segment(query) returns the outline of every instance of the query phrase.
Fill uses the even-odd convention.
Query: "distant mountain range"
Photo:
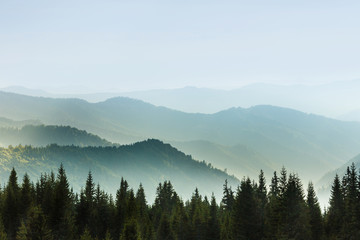
[[[257,106],[246,109],[242,108],[233,108],[213,114],[202,114],[186,113],[152,105],[141,101],[127,98],[114,98],[100,103],[91,103],[78,99],[58,99],[38,97],[32,97],[0,91],[0,117],[18,120],[40,119],[43,124],[58,125],[69,125],[90,132],[115,143],[129,143],[143,140],[149,138],[154,138],[171,143],[181,151],[192,155],[197,159],[206,161],[221,169],[227,169],[229,173],[238,176],[250,175],[255,178],[260,166],[271,176],[273,169],[279,169],[284,165],[290,170],[298,172],[302,178],[306,181],[311,179],[315,181],[328,171],[336,168],[359,153],[360,137],[360,123],[344,122],[280,107],[268,106]]]
[[[232,90],[221,90],[191,87],[175,89],[155,90],[125,92],[103,93],[79,94],[54,94],[48,93],[42,90],[35,90],[17,86],[10,87],[2,89],[5,91],[34,96],[72,98],[80,98],[92,102],[99,102],[111,98],[121,96],[139,99],[157,106],[162,106],[186,112],[215,113],[233,107],[241,107],[246,108],[257,105],[272,105],[294,109],[304,112],[317,114],[343,120],[360,121],[359,107],[360,97],[357,90],[360,89],[360,79],[356,80],[335,82],[321,85],[280,85],[259,83],[246,86]]]

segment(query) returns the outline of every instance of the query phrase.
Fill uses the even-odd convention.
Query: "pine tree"
[[[221,207],[227,210],[231,211],[233,207],[234,203],[234,193],[231,188],[231,187],[228,186],[228,182],[226,178],[224,185],[223,186],[223,198],[221,202]]]
[[[53,237],[49,228],[47,224],[46,218],[43,213],[40,207],[31,207],[28,213],[26,224],[23,222],[17,234],[17,239],[22,239],[43,240],[51,240],[54,238]]]
[[[240,186],[237,191],[233,213],[233,231],[235,239],[245,239],[254,240],[259,239],[259,230],[260,230],[259,226],[255,196],[253,186],[250,179],[248,178],[242,180]]]
[[[139,235],[138,225],[135,219],[133,218],[131,219],[125,223],[124,228],[121,234],[120,240],[140,240],[141,238],[140,233]]]
[[[168,240],[173,240],[175,239],[174,234],[172,230],[168,214],[165,211],[161,216],[157,231],[157,239]]]
[[[210,217],[208,222],[207,233],[207,239],[210,240],[215,240],[220,239],[220,228],[218,212],[218,208],[214,194],[212,194],[210,208]]]
[[[84,232],[83,233],[80,237],[80,240],[93,240],[93,239],[88,228],[85,228]]]
[[[2,219],[0,216],[0,240],[7,240],[7,235],[4,228],[2,221]]]
[[[71,227],[71,222],[69,218],[71,218],[70,207],[71,203],[71,199],[69,185],[65,171],[63,165],[61,164],[58,170],[57,178],[55,184],[54,189],[53,208],[51,212],[51,224],[53,227],[55,236],[61,239],[66,236],[67,232],[71,231],[72,225]]]
[[[344,202],[343,191],[342,193],[339,177],[336,173],[336,175],[332,186],[330,199],[329,202],[330,204],[328,209],[327,218],[327,224],[326,228],[327,230],[327,234],[330,239],[333,238],[340,237],[344,219],[343,218],[344,210],[345,210],[344,206]]]
[[[267,202],[267,195],[266,182],[263,171],[261,169],[259,176],[259,181],[258,186],[256,189],[256,199],[258,220],[259,228],[259,237],[260,239],[264,237],[265,225],[265,210]]]
[[[17,232],[16,236],[16,240],[28,240],[28,236],[27,229],[23,221],[22,221],[20,226]]]
[[[16,235],[17,228],[19,227],[20,223],[20,204],[19,200],[20,194],[20,190],[17,181],[17,174],[14,168],[13,168],[10,174],[8,183],[5,190],[5,196],[3,210],[3,220],[4,226],[7,232],[7,235],[9,239],[14,239]]]
[[[359,210],[360,209],[358,195],[359,195],[358,184],[358,177],[356,168],[354,162],[350,167],[347,168],[347,172],[344,177],[344,181],[347,184],[343,188],[344,197],[345,217],[346,221],[344,221],[343,230],[343,236],[349,238],[360,238],[360,220],[358,216]]]
[[[294,174],[290,174],[286,185],[285,190],[282,195],[280,201],[280,214],[281,220],[280,231],[277,237],[282,238],[284,237],[288,239],[310,239],[309,222],[309,218],[301,182],[298,177]]]
[[[127,181],[122,178],[121,180],[120,187],[117,192],[116,195],[116,229],[118,229],[116,235],[119,236],[120,232],[119,230],[123,229],[124,227],[126,216],[128,192],[128,185]]]
[[[309,211],[310,223],[309,221],[311,234],[311,239],[314,240],[322,239],[323,235],[323,225],[321,212],[317,197],[316,196],[314,188],[312,183],[310,182],[308,186],[307,195],[307,204]]]
[[[20,193],[20,214],[22,217],[23,218],[25,217],[33,201],[33,190],[30,181],[29,177],[26,172],[23,178],[23,181]]]
[[[191,225],[189,221],[189,217],[185,209],[183,202],[181,200],[177,201],[176,206],[173,211],[171,218],[171,228],[174,234],[175,239],[180,240],[186,240],[190,238],[190,227]]]

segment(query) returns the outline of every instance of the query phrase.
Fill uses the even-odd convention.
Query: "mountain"
[[[321,177],[317,183],[316,182],[316,186],[318,186],[318,190],[317,192],[320,202],[324,203],[328,203],[329,197],[330,199],[331,187],[332,185],[336,174],[338,174],[340,181],[346,172],[348,167],[349,167],[354,163],[357,170],[358,172],[360,169],[360,154],[358,154],[339,167],[334,170],[329,171]]]
[[[12,87],[4,88],[3,91],[34,96],[70,98],[79,98],[84,99],[90,102],[99,102],[111,98],[120,96],[138,99],[152,104],[157,106],[161,106],[185,112],[200,113],[215,113],[233,107],[241,107],[246,108],[257,105],[272,105],[294,109],[304,112],[317,114],[342,120],[360,121],[359,107],[357,103],[360,101],[360,95],[357,93],[360,88],[360,79],[348,81],[340,81],[317,85],[282,85],[259,83],[244,86],[237,89],[229,90],[225,90],[191,87],[175,89],[149,90],[142,91],[122,92],[90,93],[86,94],[54,94],[45,92],[41,90],[22,88],[24,87]]]
[[[20,128],[26,125],[40,125],[42,124],[40,120],[29,120],[15,121],[7,118],[1,117],[0,118],[0,127],[15,128]]]
[[[347,167],[351,166],[352,163],[354,163],[357,169],[360,170],[360,153],[342,165],[338,168],[332,171],[330,171],[323,176],[322,177],[318,182],[318,186],[322,186],[322,188],[326,189],[330,189],[330,187],[333,181],[336,174],[338,174],[341,178],[341,176],[345,175],[346,171],[347,171]]]
[[[202,114],[186,113],[152,105],[141,101],[127,98],[115,98],[99,103],[91,103],[78,99],[59,99],[32,97],[10,93],[0,92],[0,102],[1,116],[17,120],[34,119],[40,119],[44,124],[57,125],[68,125],[88,131],[116,143],[128,143],[150,138],[154,138],[169,142],[184,142],[176,146],[179,150],[191,155],[195,154],[198,159],[206,159],[209,155],[208,151],[192,150],[188,146],[194,141],[203,141],[207,148],[216,151],[219,157],[216,161],[212,158],[211,164],[221,169],[228,168],[228,172],[239,176],[248,175],[255,178],[247,170],[256,166],[255,162],[260,161],[267,164],[263,168],[278,169],[284,165],[290,170],[298,172],[306,180],[316,180],[328,171],[336,168],[358,153],[358,147],[360,143],[360,124],[353,122],[345,122],[305,113],[285,108],[270,106],[257,106],[246,109],[242,108],[233,108],[213,114]],[[212,144],[225,146],[225,149],[231,149],[231,156],[239,155],[239,157],[227,157],[223,149],[213,148]]]
[[[201,140],[196,141],[180,142],[170,142],[171,145],[184,152],[189,153],[196,159],[203,160],[210,162],[215,166],[221,166],[227,172],[231,173],[235,173],[239,177],[243,175],[250,176],[257,176],[260,168],[265,172],[266,176],[270,178],[273,171],[274,171],[275,167],[272,163],[270,158],[263,155],[248,147],[249,146],[239,144],[234,146],[228,146],[215,143],[209,141]]]
[[[141,182],[151,200],[155,195],[154,190],[159,182],[166,180],[170,180],[184,199],[189,199],[196,186],[204,194],[210,196],[213,191],[220,200],[222,193],[222,186],[226,178],[234,186],[240,182],[234,177],[230,176],[224,172],[214,168],[204,162],[198,162],[169,145],[157,140],[152,139],[130,145],[106,147],[93,147],[61,146],[54,144],[43,147],[20,146],[5,148],[0,148],[0,179],[2,183],[6,182],[10,171],[14,166],[20,176],[27,172],[32,179],[36,178],[43,172],[56,171],[62,162],[67,172],[70,181],[73,185],[75,191],[79,191],[80,186],[84,185],[88,171],[92,171],[94,179],[100,183],[106,191],[114,194],[118,188],[120,183],[121,177],[125,178],[131,186],[138,186]]]
[[[164,106],[169,108],[187,112],[214,113],[234,106],[245,107],[245,108],[257,105],[272,105],[299,110],[304,112],[317,114],[335,118],[344,119],[340,117],[359,108],[358,103],[360,99],[358,92],[360,88],[360,79],[349,81],[341,81],[318,85],[282,85],[259,83],[244,86],[240,88],[231,90],[221,90],[191,87],[187,87],[178,89],[160,90],[154,90],[131,92],[119,93],[118,96],[134,98],[142,100],[158,106]],[[347,120],[360,121],[359,115],[347,115]],[[92,99],[88,96],[80,96],[86,99]]]
[[[91,146],[110,146],[113,144],[97,136],[75,128],[68,126],[60,126],[30,125],[26,125],[21,128],[12,128],[6,127],[0,128],[0,145],[4,146],[13,145],[20,145],[45,146],[54,143],[61,145]]]

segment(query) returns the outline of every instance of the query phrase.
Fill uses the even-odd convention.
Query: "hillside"
[[[114,194],[120,183],[121,177],[125,177],[131,186],[137,186],[142,183],[150,200],[154,198],[155,192],[153,192],[159,182],[170,179],[182,197],[189,198],[196,185],[202,193],[210,196],[213,191],[219,200],[222,193],[222,186],[226,178],[232,185],[236,185],[240,182],[235,178],[228,175],[222,171],[218,170],[203,162],[194,161],[190,156],[188,156],[167,144],[157,140],[148,140],[130,145],[126,145],[117,147],[87,147],[50,145],[46,147],[41,147],[21,146],[6,148],[0,148],[0,182],[5,183],[13,166],[21,177],[26,171],[34,180],[43,172],[56,171],[62,162],[67,171],[67,175],[75,191],[79,191],[79,189],[84,183],[89,170],[92,171],[94,179],[101,184],[106,191]]]
[[[20,145],[45,146],[54,143],[61,145],[91,146],[111,146],[111,143],[97,136],[75,128],[68,126],[54,126],[36,125],[38,126],[30,125],[26,125],[21,128],[16,128],[6,127],[0,128],[0,145],[4,146],[13,145],[13,146]]]
[[[360,124],[340,121],[289,109],[270,106],[257,106],[246,109],[242,108],[233,108],[213,114],[191,114],[155,106],[141,101],[125,98],[115,98],[99,103],[89,103],[83,100],[75,99],[59,99],[32,97],[8,93],[0,92],[0,99],[1,117],[5,117],[18,120],[33,119],[40,119],[44,124],[69,125],[82,129],[95,134],[112,142],[121,143],[129,143],[149,138],[154,138],[169,142],[184,142],[176,146],[179,150],[206,160],[209,155],[207,151],[191,150],[189,144],[194,141],[203,141],[207,148],[211,148],[212,144],[221,145],[231,149],[231,156],[239,155],[245,149],[253,154],[244,153],[245,157],[227,157],[223,150],[219,150],[215,153],[219,156],[218,161],[212,160],[212,164],[220,169],[228,168],[229,173],[233,173],[239,176],[248,175],[255,177],[245,170],[256,167],[253,163],[260,159],[269,164],[265,165],[272,169],[279,169],[284,165],[290,170],[298,172],[306,181],[311,179],[315,181],[328,171],[336,168],[358,153],[358,147],[360,143]],[[244,146],[239,148],[235,146]]]
[[[330,171],[324,175],[323,175],[321,179],[319,180],[318,185],[323,187],[325,189],[330,189],[330,187],[333,181],[335,175],[337,174],[340,176],[346,175],[345,174],[347,170],[347,167],[351,166],[351,165],[353,162],[358,170],[360,169],[360,154],[356,156],[352,158],[344,164],[342,165],[338,168],[332,171]]]

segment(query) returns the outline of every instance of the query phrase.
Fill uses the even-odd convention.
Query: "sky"
[[[0,4],[0,88],[16,85],[55,92],[75,92],[128,91],[155,89],[181,88],[187,86],[226,89],[231,89],[258,82],[278,84],[320,84],[330,82],[360,79],[360,1],[307,0],[297,1],[279,0],[225,1],[205,0],[140,1],[134,0],[107,0],[97,1],[87,0],[37,1],[2,0]]]

